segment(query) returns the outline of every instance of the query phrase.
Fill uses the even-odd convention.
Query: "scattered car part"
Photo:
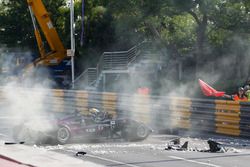
[[[218,152],[227,152],[227,149],[226,148],[222,146],[222,144],[212,140],[208,140],[207,142],[209,146],[209,149],[207,150],[190,149],[188,149],[188,141],[187,141],[182,145],[180,145],[180,140],[178,137],[177,139],[171,140],[169,145],[164,149],[167,150],[171,150],[184,151],[188,150],[190,151],[205,152],[209,152],[213,153]]]
[[[87,154],[87,153],[83,151],[80,151],[76,153],[76,156],[81,155],[83,155]]]
[[[187,141],[182,145],[176,144],[172,145],[168,145],[165,149],[166,150],[171,150],[184,151],[188,150],[188,141]]]

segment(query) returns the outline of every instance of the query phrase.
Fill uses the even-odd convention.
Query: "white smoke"
[[[22,77],[22,67],[24,67],[23,63],[27,63],[31,60],[31,56],[30,52],[22,52],[22,56],[16,55],[20,53],[19,51],[10,53],[6,52],[3,54],[4,60],[2,65],[2,69],[7,69],[4,71],[2,70],[1,80],[3,81],[0,89],[1,91],[1,96],[3,101],[2,106],[4,110],[6,120],[4,120],[5,124],[4,126],[7,126],[9,130],[7,135],[16,135],[12,133],[14,127],[26,124],[28,128],[37,130],[38,131],[44,131],[49,130],[52,126],[48,122],[44,123],[44,118],[49,116],[51,114],[48,110],[48,104],[44,102],[47,100],[48,96],[51,92],[51,80],[48,76],[48,71],[43,69],[39,72],[35,73],[40,75],[34,75],[32,70],[28,76]],[[23,57],[26,60],[22,60]]]

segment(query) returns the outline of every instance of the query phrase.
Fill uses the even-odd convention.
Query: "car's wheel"
[[[143,124],[138,124],[136,125],[132,126],[134,127],[127,128],[122,131],[122,138],[126,140],[127,141],[137,141],[146,139],[150,133],[150,130]]]
[[[136,132],[136,137],[137,139],[142,140],[148,137],[149,133],[149,131],[147,127],[145,125],[141,124],[138,126],[137,125]]]
[[[71,135],[70,130],[66,127],[62,126],[64,127],[60,127],[57,132],[57,141],[61,144],[66,144],[70,139]]]

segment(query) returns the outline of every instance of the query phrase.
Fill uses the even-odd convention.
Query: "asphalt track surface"
[[[82,143],[52,146],[41,146],[41,147],[81,159],[91,161],[105,166],[120,167],[155,167],[164,166],[187,167],[200,167],[204,166],[219,167],[249,167],[250,151],[250,141],[243,139],[227,138],[220,136],[213,136],[213,139],[225,145],[228,151],[224,153],[209,153],[193,151],[179,151],[173,150],[167,151],[165,148],[171,139],[178,137],[179,136],[163,135],[151,135],[147,140],[140,142],[131,142],[111,141],[103,143]],[[185,137],[181,138],[181,144],[189,140],[189,149],[209,149],[206,140],[211,139],[211,135],[209,138],[204,137],[202,138],[195,138]],[[78,156],[74,155],[79,151],[84,151],[88,154]]]
[[[106,141],[97,143],[87,143],[81,142],[62,145],[50,145],[34,146],[36,147],[40,147],[57,152],[86,161],[89,161],[106,166],[115,167],[161,167],[165,166],[186,167],[201,167],[205,166],[216,167],[250,167],[250,140],[246,139],[222,136],[203,135],[202,137],[194,137],[180,136],[166,135],[152,134],[146,140],[139,142],[110,141]],[[208,149],[207,139],[212,139],[225,145],[228,151],[224,153],[214,153],[191,151],[194,149],[202,150],[203,149]],[[164,150],[169,142],[176,137],[181,137],[181,144],[189,140],[189,151]],[[10,134],[11,130],[8,126],[3,125],[3,121],[1,121],[0,132],[0,140],[11,140]],[[76,156],[77,151],[84,151],[88,154]]]

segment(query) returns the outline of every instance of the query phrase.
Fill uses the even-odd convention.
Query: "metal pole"
[[[71,4],[70,7],[70,21],[71,27],[70,25],[71,29],[71,63],[72,79],[72,86],[73,90],[75,88],[75,84],[74,81],[75,83],[74,68],[74,63],[75,49],[75,45],[74,30],[75,26],[74,28],[74,0],[71,0],[70,3]]]

